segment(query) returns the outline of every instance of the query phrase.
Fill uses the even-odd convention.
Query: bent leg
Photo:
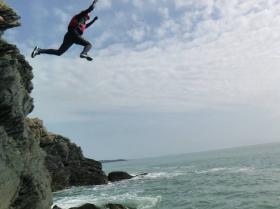
[[[74,43],[80,45],[84,46],[84,48],[82,52],[80,53],[83,54],[87,54],[90,50],[92,48],[92,44],[81,36],[80,35],[76,35],[78,36],[75,36]]]
[[[64,37],[64,38],[63,42],[59,48],[60,49],[40,49],[38,50],[39,54],[47,54],[60,56],[70,48],[73,44],[74,43],[69,33],[65,33],[67,34]]]

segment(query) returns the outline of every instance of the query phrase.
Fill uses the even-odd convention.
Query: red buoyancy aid
[[[79,20],[77,17],[77,15],[74,16],[71,20],[68,26],[68,30],[70,29],[74,29],[78,28],[82,33],[86,30],[86,20],[90,19],[89,15],[87,13],[87,15],[83,17],[83,18]]]

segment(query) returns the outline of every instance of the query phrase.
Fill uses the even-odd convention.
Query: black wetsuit
[[[80,28],[78,24],[74,27],[70,26],[70,23],[68,27],[68,32],[65,34],[63,42],[59,48],[60,49],[40,49],[38,50],[39,54],[50,54],[59,56],[63,54],[65,52],[74,44],[76,44],[84,46],[84,48],[82,52],[82,54],[87,54],[87,53],[92,47],[91,43],[82,37],[83,32]],[[79,23],[83,23],[84,25],[86,21],[89,13],[95,8],[92,4],[87,10],[85,10],[78,14],[73,17],[74,19],[75,17],[78,22]],[[91,25],[92,25],[95,20],[93,20],[84,26],[87,28]]]

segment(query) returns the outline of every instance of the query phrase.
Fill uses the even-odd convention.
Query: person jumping
[[[87,28],[93,24],[98,18],[96,15],[90,22],[86,23],[90,18],[89,13],[93,11],[98,0],[94,0],[93,2],[88,9],[85,10],[74,16],[71,20],[68,26],[68,32],[65,34],[63,42],[59,48],[60,49],[42,49],[37,47],[39,46],[36,46],[32,52],[31,57],[33,58],[38,55],[43,54],[47,54],[60,56],[65,52],[74,44],[76,44],[84,46],[84,48],[80,55],[81,58],[85,58],[90,61],[92,61],[92,58],[87,54],[92,47],[91,43],[82,37],[83,34],[86,29]]]

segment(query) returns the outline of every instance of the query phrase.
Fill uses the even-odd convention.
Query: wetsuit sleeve
[[[80,19],[87,15],[89,13],[93,11],[94,7],[93,3],[92,5],[89,5],[91,6],[87,9],[83,11],[76,15],[77,19]]]
[[[90,27],[96,20],[97,19],[94,19],[92,20],[88,23],[86,24],[86,28]]]

